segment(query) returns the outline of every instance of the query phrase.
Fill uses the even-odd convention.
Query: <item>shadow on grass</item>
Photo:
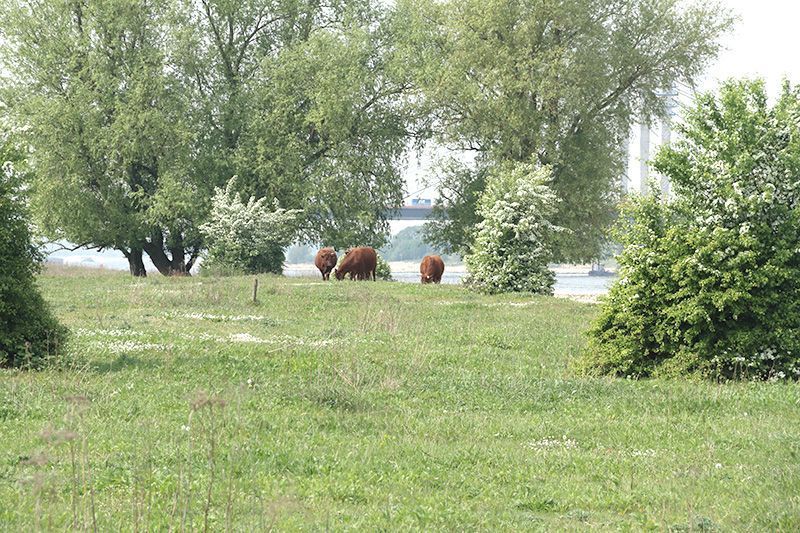
[[[134,356],[123,354],[112,361],[95,362],[90,367],[92,371],[100,374],[116,372],[124,370],[137,369],[145,370],[150,369],[154,369],[162,365],[158,362],[151,360],[144,360]]]

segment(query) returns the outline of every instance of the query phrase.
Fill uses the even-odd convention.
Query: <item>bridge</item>
[[[393,220],[426,220],[432,212],[432,205],[403,205],[389,217]]]

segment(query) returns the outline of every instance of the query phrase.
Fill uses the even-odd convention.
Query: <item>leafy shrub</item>
[[[553,255],[550,245],[552,235],[562,230],[548,221],[556,212],[557,198],[548,185],[551,176],[549,167],[538,168],[530,164],[504,165],[488,175],[486,188],[478,203],[478,211],[482,220],[477,226],[476,238],[470,253],[465,259],[469,274],[464,283],[482,292],[493,293],[525,291],[542,294],[552,294],[555,277],[547,265]]]
[[[618,234],[625,248],[620,258],[620,278],[613,287],[591,334],[590,349],[583,362],[584,368],[631,376],[695,374],[719,378],[783,378],[800,376],[800,93],[787,85],[777,105],[770,109],[762,82],[728,82],[717,97],[709,94],[700,98],[681,129],[681,140],[658,154],[655,167],[672,179],[677,195],[675,200],[665,204],[657,197],[635,199],[624,211]]]
[[[6,139],[0,138],[0,160],[4,161],[0,177],[0,366],[16,367],[23,366],[37,367],[44,363],[47,357],[56,354],[67,333],[66,329],[57,322],[36,286],[35,275],[39,272],[42,257],[37,247],[33,245],[26,206],[26,201],[20,187],[20,177],[16,172],[12,161],[14,154]]]
[[[245,203],[236,192],[236,176],[229,181],[224,190],[216,187],[213,199],[209,222],[201,226],[201,231],[206,240],[208,250],[204,265],[213,271],[220,272],[257,273],[282,273],[285,258],[284,250],[295,238],[298,233],[301,210],[287,210],[280,207],[275,199],[271,210],[264,197],[257,200],[252,197]]]
[[[382,280],[387,281],[391,281],[393,280],[390,266],[388,262],[384,260],[382,256],[378,255],[377,261],[376,274],[376,278]]]

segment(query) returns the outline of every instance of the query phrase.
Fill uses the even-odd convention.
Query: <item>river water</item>
[[[609,287],[615,278],[614,276],[588,276],[589,267],[555,267],[556,281],[554,289],[556,295],[596,297],[607,293]],[[75,252],[58,252],[51,254],[49,260],[71,266],[103,268],[114,270],[127,270],[128,264],[119,252],[112,251],[98,252],[82,250]],[[419,283],[418,262],[390,262],[393,278],[399,282],[410,283]],[[284,273],[291,277],[320,277],[319,271],[312,264],[287,264]],[[453,265],[446,268],[442,282],[448,284],[459,284],[467,273],[463,265]],[[155,269],[149,261],[144,259],[149,272],[155,272]]]
[[[611,284],[617,278],[613,276],[588,276],[588,266],[584,272],[574,268],[556,268],[556,283],[554,289],[555,295],[575,295],[598,296],[606,294]],[[410,283],[420,283],[419,271],[411,268],[405,263],[399,265],[391,264],[393,279],[399,282]],[[319,272],[311,265],[298,265],[288,264],[284,270],[285,275],[291,277],[302,277],[319,276]],[[462,266],[450,269],[446,269],[442,279],[442,283],[449,284],[460,284],[466,273]]]

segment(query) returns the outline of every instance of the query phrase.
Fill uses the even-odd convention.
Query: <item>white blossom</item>
[[[302,210],[281,208],[276,198],[269,206],[266,198],[257,199],[251,196],[245,203],[236,192],[237,179],[234,175],[224,189],[216,188],[212,203],[210,220],[199,228],[208,242],[208,255],[207,259],[208,263],[248,272],[264,265],[257,265],[259,258],[267,257],[270,269],[280,268],[283,258],[283,249],[293,241],[297,233]]]

